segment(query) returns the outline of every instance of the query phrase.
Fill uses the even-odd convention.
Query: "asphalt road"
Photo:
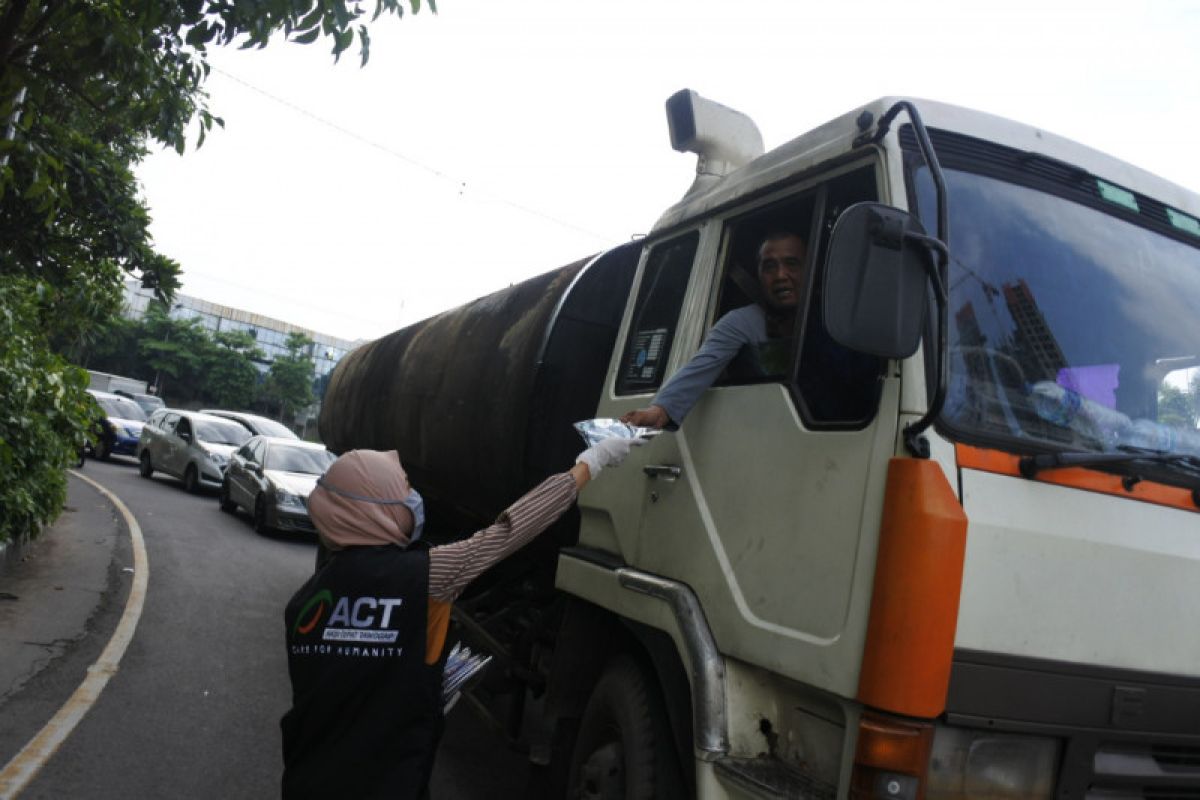
[[[134,461],[116,458],[108,464],[89,460],[83,472],[122,498],[143,528],[149,560],[149,586],[142,618],[119,669],[90,712],[21,798],[90,797],[259,798],[277,796],[281,765],[278,721],[290,701],[281,613],[288,598],[312,570],[315,549],[313,540],[255,534],[246,515],[232,516],[219,512],[215,494],[188,495],[175,480],[157,474],[150,480],[139,478]],[[451,714],[435,772],[434,798],[521,797],[523,761],[494,739],[462,703]],[[88,663],[89,650],[103,646],[102,631],[94,641],[50,669],[29,687],[26,702],[12,704],[30,719],[6,720],[15,726],[30,726],[38,714],[52,715],[54,697],[67,695]],[[95,625],[115,625],[124,601],[122,596],[103,606]]]

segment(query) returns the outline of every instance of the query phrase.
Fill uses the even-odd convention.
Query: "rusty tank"
[[[590,259],[574,262],[404,328],[357,348],[340,361],[329,382],[319,419],[320,438],[335,454],[358,448],[397,450],[414,486],[425,496],[432,524],[485,524],[546,475],[569,468],[584,443],[570,425],[594,414],[637,263],[639,246],[631,242]]]

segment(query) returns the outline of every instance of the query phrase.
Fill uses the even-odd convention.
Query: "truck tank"
[[[446,539],[447,527],[487,524],[510,503],[549,474],[568,468],[584,445],[570,424],[594,415],[641,248],[631,242],[596,257],[575,262],[399,330],[354,350],[339,362],[328,385],[319,420],[321,440],[336,454],[353,449],[397,450],[413,484],[425,498],[433,540]]]

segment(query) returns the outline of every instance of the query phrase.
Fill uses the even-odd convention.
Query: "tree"
[[[1158,419],[1160,423],[1193,430],[1200,426],[1200,373],[1192,377],[1186,390],[1164,381],[1160,386],[1158,394]]]
[[[314,366],[311,351],[314,341],[304,334],[293,331],[289,336],[285,345],[289,354],[275,358],[270,368],[264,392],[267,399],[278,407],[279,419],[294,418],[296,412],[312,404],[314,399],[312,389]]]
[[[262,351],[257,347],[253,338],[246,331],[221,331],[214,335],[215,346],[206,353],[204,367],[204,390],[208,400],[218,407],[238,409],[248,408],[255,396],[259,381],[259,372],[253,362],[263,358]]]
[[[198,145],[220,120],[208,110],[203,84],[209,72],[207,46],[233,44],[262,48],[276,35],[305,45],[326,36],[336,59],[357,41],[363,63],[370,55],[364,0],[9,0],[0,7],[0,294],[22,306],[21,314],[6,308],[5,378],[26,380],[33,370],[43,370],[47,382],[24,383],[20,393],[0,384],[0,420],[26,420],[39,409],[50,421],[47,435],[0,440],[0,449],[12,456],[3,478],[20,486],[62,466],[62,455],[83,433],[81,418],[62,410],[86,406],[85,382],[55,352],[79,356],[117,313],[121,278],[132,275],[167,301],[178,288],[179,265],[155,251],[148,232],[149,214],[139,195],[132,170],[153,141],[183,151],[193,122],[198,122]],[[62,502],[60,480],[26,506],[0,506],[0,538],[25,524],[8,525],[9,518],[46,520]],[[383,14],[403,17],[403,0],[375,0],[373,20]],[[154,355],[166,365],[167,350],[161,347]],[[420,9],[420,0],[408,0],[414,14]]]
[[[67,495],[64,468],[73,463],[94,420],[87,392],[87,372],[71,366],[51,351],[44,332],[56,312],[46,299],[53,293],[44,284],[26,279],[13,279],[0,283],[0,467],[0,541],[21,540],[35,535],[39,528],[57,516]]]

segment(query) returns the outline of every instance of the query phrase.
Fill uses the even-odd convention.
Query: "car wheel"
[[[221,510],[227,513],[234,513],[237,507],[236,503],[231,500],[230,493],[230,487],[228,479],[223,480],[219,492],[218,501]]]
[[[630,800],[682,797],[684,792],[675,757],[669,725],[654,680],[629,656],[620,656],[609,665],[596,685],[585,709],[572,755],[568,783],[568,796],[574,800],[599,800],[603,798],[623,798]]]
[[[257,533],[263,534],[269,532],[269,527],[267,522],[266,505],[265,497],[261,494],[256,498],[254,510],[254,528]]]
[[[139,474],[144,478],[150,478],[154,470],[149,451],[144,450],[139,457]]]
[[[94,449],[95,457],[100,460],[107,461],[111,459],[111,445],[109,441],[106,437],[101,437]]]
[[[199,481],[198,470],[194,464],[189,464],[185,471],[183,481],[184,489],[189,493],[196,494],[199,490]]]

